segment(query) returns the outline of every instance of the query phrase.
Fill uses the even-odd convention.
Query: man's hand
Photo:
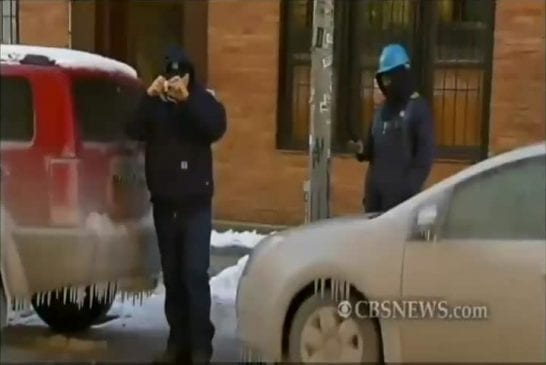
[[[182,102],[187,100],[189,96],[188,86],[189,82],[189,75],[187,74],[183,77],[175,76],[168,81],[166,94],[171,98],[178,102]]]
[[[358,154],[362,154],[364,151],[364,146],[362,141],[360,140],[357,141],[351,140],[347,143],[347,146],[350,152]]]
[[[152,97],[156,97],[161,95],[162,94],[164,89],[164,85],[166,81],[164,77],[160,75],[156,78],[148,88],[147,90],[147,94]]]

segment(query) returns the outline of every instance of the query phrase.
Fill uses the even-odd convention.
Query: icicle
[[[97,295],[97,285],[99,284],[93,284],[91,287],[89,295],[90,295],[89,304],[90,302],[90,308],[92,305],[92,303],[96,300],[100,301],[100,295]]]
[[[109,299],[111,300],[113,299],[115,295],[115,291],[117,286],[117,283],[112,283],[109,288]]]
[[[349,282],[346,282],[345,294],[346,300],[350,300],[351,295],[350,290],[351,290],[351,286]]]
[[[314,281],[314,294],[316,295],[318,292],[319,285],[319,281],[320,280],[316,279]]]
[[[143,293],[139,293],[140,304],[141,308],[143,304]]]
[[[321,289],[321,298],[324,298],[325,286],[326,286],[325,279],[323,278],[319,279],[321,280],[321,284],[320,287],[321,285],[320,291]]]

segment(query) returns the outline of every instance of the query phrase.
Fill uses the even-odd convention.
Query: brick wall
[[[304,220],[304,207],[302,185],[309,173],[306,154],[278,152],[276,148],[277,95],[279,55],[279,0],[246,1],[242,0],[209,1],[209,84],[216,90],[228,109],[229,124],[227,136],[216,148],[216,173],[217,191],[215,203],[217,219],[278,224],[294,224]],[[336,158],[333,162],[333,207],[336,214],[357,213],[361,208],[362,189],[365,167],[351,158]],[[464,165],[436,164],[431,181],[439,180],[461,169]]]
[[[62,0],[25,0],[19,2],[19,23],[20,43],[27,44],[48,46],[65,47],[69,46],[69,34],[68,30],[69,18],[69,10],[68,1]]]
[[[491,151],[496,153],[534,142],[544,140],[546,120],[545,108],[546,90],[545,67],[545,41],[546,2],[534,0],[502,0],[497,2],[495,42],[494,49],[493,78],[491,106]]]
[[[214,88],[227,106],[229,119],[229,129],[225,138],[216,148],[216,165],[217,193],[215,203],[216,217],[220,219],[265,223],[288,224],[302,222],[304,214],[302,185],[308,174],[307,158],[305,154],[278,152],[276,148],[277,98],[279,54],[279,20],[280,0],[209,0],[208,55],[209,85]],[[545,132],[545,34],[546,2],[538,0],[498,0],[497,5],[491,112],[491,150],[495,153],[543,139]],[[20,33],[22,43],[57,46],[68,46],[68,2],[59,0],[21,0],[20,17]],[[335,214],[349,214],[360,211],[365,167],[350,158],[337,157],[333,162],[333,206]],[[466,167],[460,164],[437,163],[429,180],[435,182]]]

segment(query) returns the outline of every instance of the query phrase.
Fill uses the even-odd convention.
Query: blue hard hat
[[[406,66],[408,69],[410,65],[410,60],[408,55],[404,47],[399,44],[390,44],[383,48],[380,58],[379,63],[379,68],[377,72],[378,74],[382,73],[387,72],[397,67],[402,66]]]

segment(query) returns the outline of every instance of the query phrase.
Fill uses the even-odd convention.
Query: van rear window
[[[84,142],[110,142],[119,140],[124,138],[124,124],[133,111],[140,94],[138,87],[130,87],[126,85],[122,85],[114,80],[106,79],[90,78],[88,79],[76,79],[73,84],[76,117],[80,125],[82,136]]]
[[[24,142],[28,142],[32,140],[34,135],[34,112],[32,88],[30,83],[26,78],[18,76],[1,76],[0,83],[0,140],[5,141]]]

